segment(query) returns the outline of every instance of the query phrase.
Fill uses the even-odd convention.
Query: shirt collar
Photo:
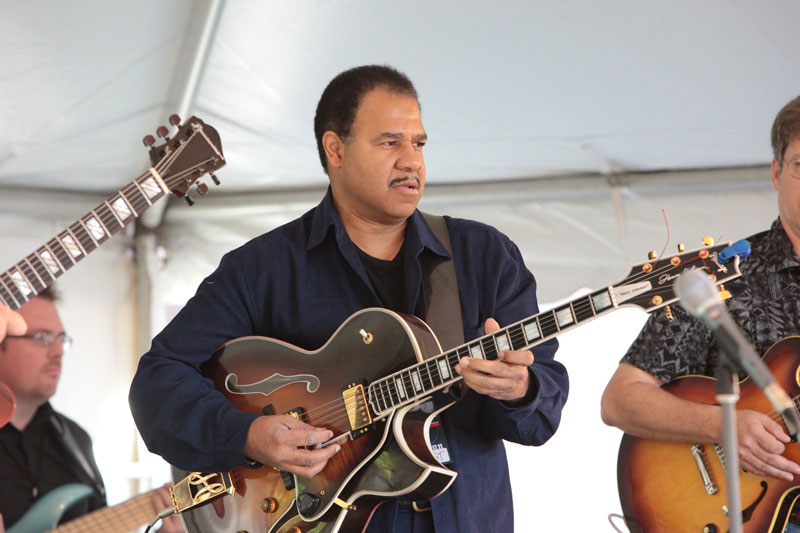
[[[311,250],[323,242],[332,227],[337,241],[341,243],[344,239],[349,240],[346,231],[333,203],[332,192],[329,185],[325,196],[313,212],[310,232],[307,241],[307,250]],[[430,228],[418,208],[408,220],[405,237],[406,253],[418,257],[424,249],[428,249],[435,254],[445,258],[450,258],[451,256]]]
[[[773,223],[770,229],[768,238],[770,253],[769,251],[768,256],[772,257],[779,270],[796,267],[800,266],[800,260],[795,253],[794,248],[789,238],[784,229],[779,216]]]

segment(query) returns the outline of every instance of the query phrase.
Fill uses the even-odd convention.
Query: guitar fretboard
[[[155,509],[151,500],[152,491],[134,497],[124,502],[111,507],[103,508],[68,522],[58,527],[49,533],[123,533],[134,531],[141,526],[146,524],[156,516],[160,510]]]
[[[31,298],[49,286],[60,276],[133,220],[157,200],[166,194],[153,175],[149,172],[144,174],[113,195],[11,268],[0,275],[0,303],[12,309],[18,309]]]
[[[369,384],[368,395],[370,404],[375,413],[380,415],[399,407],[413,402],[460,380],[461,376],[456,373],[455,368],[462,356],[490,360],[496,360],[499,351],[528,349],[582,323],[617,308],[609,287],[571,301],[548,311],[535,315],[488,335],[479,338]]]

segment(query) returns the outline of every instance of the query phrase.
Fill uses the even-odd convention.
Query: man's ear
[[[326,154],[328,164],[332,167],[337,168],[342,165],[344,146],[343,140],[334,131],[327,131],[323,134],[322,141],[322,145]]]
[[[771,180],[774,188],[777,190],[779,186],[780,176],[780,164],[773,158],[771,166]]]

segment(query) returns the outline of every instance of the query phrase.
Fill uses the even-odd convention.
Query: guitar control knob
[[[278,508],[278,502],[275,498],[269,497],[262,500],[261,505],[261,510],[266,513],[274,513]]]
[[[703,237],[702,241],[705,246],[713,246],[715,242],[715,241],[712,237],[708,236],[704,237]]]
[[[685,251],[685,247],[684,243],[680,243],[677,245],[677,249],[679,253],[683,253]]]
[[[169,123],[174,126],[179,126],[180,122],[180,118],[178,114],[172,114],[169,118]]]
[[[143,138],[142,142],[146,147],[150,147],[154,145],[156,141],[155,138],[151,135],[147,135]]]
[[[657,257],[657,253],[655,250],[651,250],[648,254],[648,259],[651,260],[655,260]]]
[[[718,533],[718,529],[716,525],[712,523],[710,523],[705,525],[703,529],[703,533]]]
[[[163,138],[168,139],[167,134],[168,136],[169,131],[167,127],[162,125],[157,128],[156,132],[158,136]]]
[[[320,498],[310,493],[304,492],[299,495],[297,499],[297,504],[299,512],[303,515],[307,515],[314,514],[319,507],[320,503]]]
[[[210,176],[215,184],[215,185],[219,185],[220,183],[220,181],[216,175],[212,172],[211,174],[210,172]]]
[[[208,193],[208,186],[203,183],[199,183],[196,188],[198,193],[202,196]]]
[[[184,198],[184,199],[186,202],[190,207],[194,205],[195,203],[193,199],[189,195],[185,195]]]

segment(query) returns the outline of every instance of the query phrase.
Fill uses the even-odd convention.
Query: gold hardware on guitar
[[[355,431],[371,424],[372,420],[367,404],[364,388],[362,384],[352,385],[343,391],[344,404],[346,408],[350,426]]]
[[[334,499],[334,503],[343,509],[350,511],[358,509],[357,508],[357,506],[346,504],[348,503],[344,501],[339,498]]]
[[[262,511],[266,513],[274,513],[278,509],[279,503],[276,499],[271,497],[267,497],[262,501],[260,506]]]
[[[364,343],[367,344],[371,344],[374,338],[372,333],[368,332],[367,333],[364,329],[360,329],[359,332],[361,335]]]
[[[209,500],[224,494],[234,495],[235,489],[228,473],[215,473],[205,474],[198,472],[193,472],[180,481],[176,483],[169,489],[175,513],[179,513],[197,506]]]

